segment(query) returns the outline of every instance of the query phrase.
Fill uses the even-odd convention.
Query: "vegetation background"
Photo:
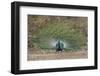
[[[36,55],[36,59],[38,59],[42,58],[42,55],[45,54],[52,52],[53,54],[56,50],[54,44],[59,40],[63,42],[66,46],[64,48],[64,53],[70,51],[68,52],[73,51],[80,51],[85,50],[86,52],[87,48],[87,41],[88,43],[87,39],[88,33],[87,35],[88,27],[88,18],[86,17],[81,17],[65,16],[53,16],[37,15],[28,15],[28,50],[29,56],[28,54],[29,59],[35,58],[35,57],[34,53],[35,54],[39,54],[37,58],[37,55]],[[53,55],[55,56],[51,59],[55,58],[53,59],[59,58],[60,55],[57,54],[57,57],[54,53]],[[47,58],[48,60],[49,55],[45,57],[43,57],[44,59]],[[63,54],[64,58],[68,57],[67,56]],[[86,56],[88,55],[85,52]],[[78,56],[82,56],[81,54]],[[40,54],[40,58],[39,56]]]
[[[65,47],[66,50],[72,50],[86,48],[87,44],[87,17],[78,17],[62,16],[40,16],[32,15],[28,15],[28,47],[31,48],[49,49],[53,49],[54,47],[51,46],[50,42],[60,40],[64,42],[69,46]]]

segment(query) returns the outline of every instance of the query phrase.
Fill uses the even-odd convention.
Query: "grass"
[[[78,50],[87,46],[87,29],[86,31],[87,27],[87,18],[85,17],[69,17],[65,16],[67,17],[51,16],[35,16],[29,15],[28,18],[29,22],[29,33],[31,33],[31,37],[32,37],[30,41],[32,46],[32,48],[46,49],[52,49],[52,48],[54,49],[53,45],[52,47],[50,43],[55,40],[55,41],[59,40],[65,42],[63,43],[70,45],[67,47],[63,49],[68,50]],[[34,29],[33,31],[31,30],[30,29],[34,28],[32,29]],[[59,21],[58,19],[59,17]],[[32,24],[33,22],[33,26]]]

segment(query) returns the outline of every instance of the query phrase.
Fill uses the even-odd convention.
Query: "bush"
[[[87,38],[85,34],[84,35],[84,31],[83,33],[80,28],[75,28],[74,26],[76,25],[71,23],[72,22],[67,23],[69,22],[54,22],[50,23],[50,21],[45,27],[41,28],[38,29],[33,35],[33,46],[39,48],[44,49],[48,49],[53,48],[50,44],[51,41],[54,40],[59,40],[63,41],[63,42],[68,44],[68,47],[63,48],[66,50],[75,50],[76,49],[77,50],[84,46],[86,46],[86,39],[87,41],[86,37]],[[35,34],[35,39],[34,37]]]

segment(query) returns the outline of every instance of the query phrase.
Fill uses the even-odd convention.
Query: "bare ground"
[[[87,51],[84,50],[80,51],[70,51],[64,52],[66,51],[60,52],[56,52],[52,51],[48,52],[42,51],[34,51],[30,50],[32,51],[28,51],[28,61],[35,60],[49,60],[62,59],[79,59],[88,58],[88,54]]]

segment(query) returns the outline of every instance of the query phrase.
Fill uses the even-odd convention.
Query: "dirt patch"
[[[88,54],[87,51],[85,51],[81,50],[83,51],[72,51],[64,52],[66,51],[61,52],[57,52],[51,51],[51,52],[37,51],[29,51],[28,54],[28,61],[35,60],[49,60],[62,59],[79,59],[88,58]]]

